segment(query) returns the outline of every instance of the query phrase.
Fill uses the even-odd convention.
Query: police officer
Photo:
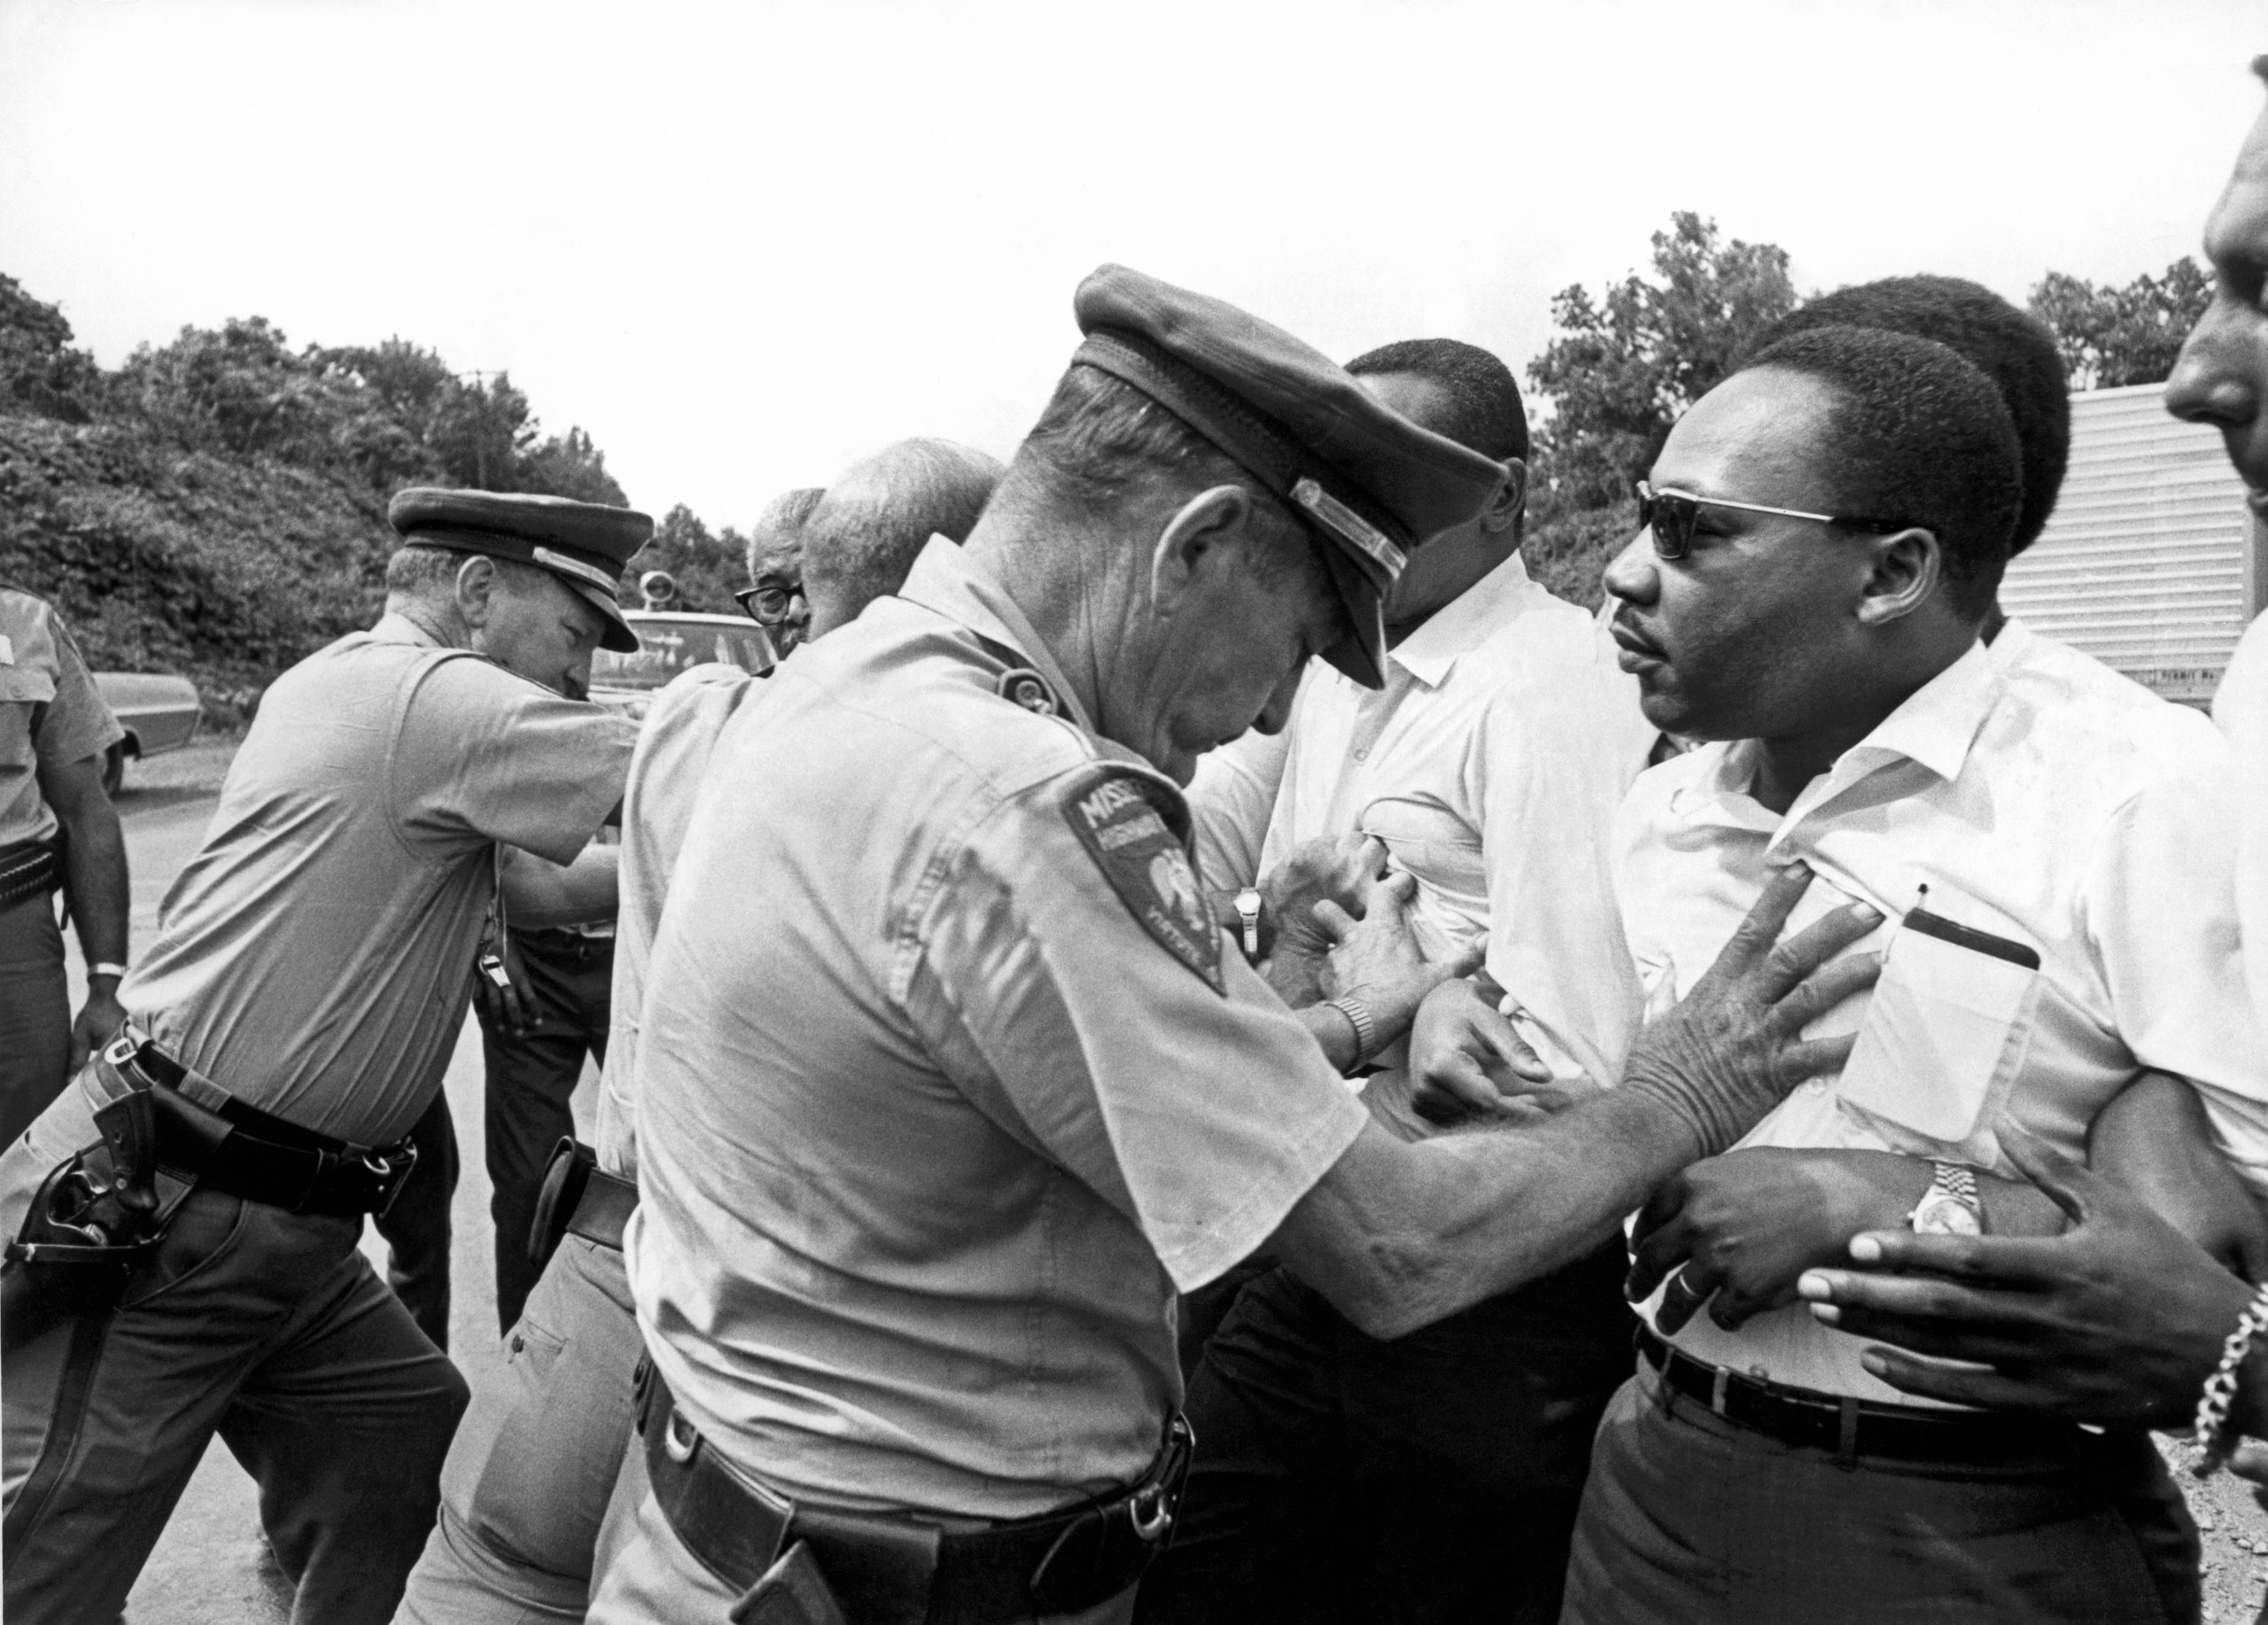
[[[631,1093],[646,966],[686,826],[723,725],[771,686],[727,662],[695,665],[663,690],[644,719],[623,803],[618,942],[608,1061],[603,1068],[595,1153],[587,1165],[555,1165],[542,1220],[553,1251],[507,1344],[505,1363],[479,1381],[443,1469],[440,1515],[404,1594],[397,1625],[506,1625],[583,1619],[599,1525],[632,1429],[632,1375],[641,1349],[621,1251],[621,1229],[636,1198],[637,1159]],[[1001,467],[981,451],[925,439],[896,444],[844,472],[817,508],[802,509],[792,556],[765,557],[762,571],[808,610],[790,648],[850,622],[871,600],[895,590],[929,536],[964,539],[998,481]],[[537,1250],[524,1231],[517,1240],[528,1257]]]
[[[124,1019],[115,994],[128,951],[130,897],[123,833],[101,781],[105,754],[124,735],[102,699],[63,620],[43,599],[13,588],[0,587],[0,1144],[13,1140],[60,1092],[72,1070]],[[87,999],[74,1022],[70,1012],[63,945],[52,903],[62,890],[88,961]]]
[[[1340,1075],[1398,1031],[1442,973],[1409,946],[1405,886],[1371,882],[1359,925],[1330,905],[1334,999],[1293,1014],[1223,941],[1189,866],[1180,790],[1199,753],[1284,713],[1293,673],[1312,652],[1376,685],[1384,652],[1379,603],[1412,545],[1479,512],[1503,475],[1489,460],[1404,421],[1308,346],[1226,305],[1108,267],[1075,300],[1086,341],[963,549],[932,542],[900,591],[780,670],[764,700],[726,724],[674,876],[653,953],[635,1063],[641,1201],[625,1233],[631,1279],[650,1357],[635,1447],[610,1511],[591,1614],[601,1621],[751,1619],[826,1588],[859,1621],[1122,1620],[1141,1568],[1169,1528],[1186,1457],[1170,1302],[1265,1242],[1373,1334],[1406,1331],[1586,1251],[1665,1172],[1740,1131],[1823,1056],[1791,1039],[1821,990],[1786,996],[1821,941],[1765,953],[1802,882],[1787,882],[1695,1003],[1640,1044],[1622,1086],[1542,1126],[1405,1144],[1375,1125]]]
[[[383,1209],[412,1163],[398,1143],[435,1094],[463,1016],[477,935],[500,877],[523,919],[592,918],[613,908],[611,854],[577,855],[621,794],[635,727],[582,701],[593,647],[633,643],[613,596],[624,563],[651,532],[644,515],[556,499],[419,488],[396,496],[389,516],[405,542],[388,565],[386,613],[279,677],[230,767],[207,840],[170,890],[155,945],[123,985],[124,1030],[0,1162],[0,1223],[12,1236],[9,1286],[41,1313],[11,1320],[4,1372],[6,1613],[17,1624],[113,1618],[214,1431],[260,1483],[263,1526],[307,1621],[384,1621],[431,1521],[438,1469],[466,1394],[462,1380],[377,1279],[355,1248],[362,1214]]]

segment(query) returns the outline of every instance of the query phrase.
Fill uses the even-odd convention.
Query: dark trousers
[[[4,1613],[11,1625],[76,1625],[114,1619],[215,1432],[259,1484],[261,1523],[283,1571],[295,1583],[294,1625],[380,1625],[389,1619],[435,1515],[439,1469],[468,1394],[463,1380],[376,1277],[357,1248],[353,1218],[300,1215],[201,1189],[183,1201],[155,1255],[134,1267],[115,1310],[63,1318],[7,1351],[0,1381],[4,1422]],[[97,1139],[86,1092],[73,1088],[0,1158],[0,1226],[14,1234],[36,1186],[58,1162]]]
[[[610,1015],[613,940],[565,930],[531,930],[516,937],[535,1023],[524,1036],[501,1033],[482,1016],[485,1080],[485,1162],[491,1182],[500,1334],[517,1323],[539,1273],[528,1262],[526,1246],[545,1167],[558,1139],[574,1134],[571,1101],[586,1054],[602,1062]]]
[[[64,947],[52,893],[46,893],[0,908],[0,1147],[15,1140],[60,1092],[66,1080],[71,1018]]]
[[[417,1163],[388,1211],[372,1222],[389,1247],[387,1281],[422,1330],[438,1349],[447,1349],[451,1306],[450,1256],[453,1238],[452,1205],[461,1168],[453,1118],[445,1092],[439,1091],[408,1135],[418,1149]]]
[[[1627,1263],[1619,1239],[1569,1270],[1390,1343],[1363,1335],[1318,1295],[1279,1268],[1247,1284],[1208,1345],[1187,1394],[1198,1448],[1173,1547],[1146,1574],[1136,1605],[1142,1621],[1347,1622],[1550,1621],[1556,1619],[1567,1546],[1599,1414],[1630,1365],[1631,1318],[1619,1289]]]
[[[1644,1365],[1613,1401],[1600,1428],[1570,1560],[1565,1625],[2194,1625],[2201,1613],[2197,1534],[2181,1497],[2147,1434],[2071,1432],[2062,1442],[1981,1464],[1919,1463],[1783,1444],[1666,1388]]]

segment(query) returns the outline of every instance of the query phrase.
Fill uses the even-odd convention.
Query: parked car
[[[198,690],[187,679],[168,674],[95,673],[93,678],[103,698],[125,731],[125,739],[110,748],[103,774],[105,791],[115,796],[121,787],[125,763],[180,748],[190,743],[200,722],[201,708]]]
[[[590,698],[641,718],[654,694],[688,667],[710,662],[730,662],[753,673],[765,671],[775,662],[773,648],[761,626],[742,616],[670,610],[627,610],[625,617],[641,639],[641,648],[633,655],[600,649],[593,657]]]

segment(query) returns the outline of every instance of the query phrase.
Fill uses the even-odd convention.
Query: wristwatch
[[[1260,948],[1259,926],[1263,898],[1257,889],[1247,886],[1238,892],[1234,898],[1234,906],[1241,924],[1241,948],[1248,960],[1257,960]]]
[[[1942,1162],[1933,1162],[1933,1182],[1907,1217],[1910,1227],[1916,1234],[1981,1235],[1984,1232],[1984,1213],[1973,1171],[1968,1168]]]

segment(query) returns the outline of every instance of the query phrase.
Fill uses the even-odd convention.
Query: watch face
[[[1939,1191],[1931,1191],[1924,1196],[1913,1213],[1911,1227],[1915,1233],[1929,1234],[1979,1235],[1983,1232],[1977,1214],[1956,1198]]]

